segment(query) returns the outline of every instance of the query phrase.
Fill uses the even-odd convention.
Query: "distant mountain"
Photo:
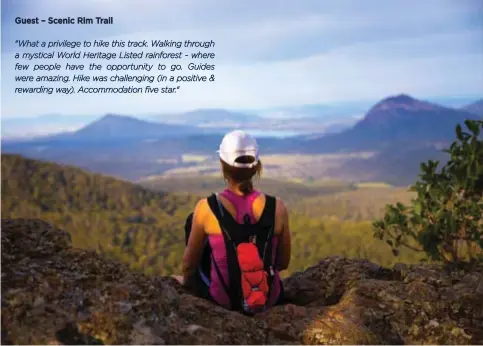
[[[121,115],[108,114],[100,119],[93,122],[66,137],[64,134],[63,138],[78,139],[86,140],[89,139],[123,139],[158,138],[168,136],[183,135],[200,133],[200,129],[194,126],[178,125],[159,123],[142,120],[133,117]]]
[[[419,100],[407,95],[402,94],[395,96],[389,97],[379,102],[368,111],[363,119],[358,122],[351,128],[336,134],[324,136],[310,141],[310,152],[316,152],[362,150],[380,150],[395,145],[405,145],[413,148],[431,144],[438,145],[453,140],[456,124],[462,124],[465,120],[479,117],[465,110],[454,109]]]
[[[350,159],[340,169],[340,175],[350,171],[373,179],[389,181],[384,177],[396,177],[397,182],[406,176],[411,178],[418,173],[419,162],[439,156],[441,150],[454,140],[456,124],[461,124],[467,119],[474,119],[479,117],[465,110],[449,108],[401,94],[383,99],[368,110],[363,118],[349,128],[333,128],[341,132],[324,134],[316,133],[287,138],[259,138],[262,154],[311,154],[353,152],[374,152],[373,158],[364,160]],[[191,125],[169,124],[141,120],[127,116],[107,115],[76,132],[28,141],[2,141],[2,152],[14,153],[33,158],[74,165],[97,172],[135,180],[143,176],[158,175],[172,168],[187,168],[197,164],[183,159],[186,154],[213,157],[226,129],[220,126],[202,128]],[[203,111],[193,113],[193,119],[203,120]],[[259,126],[263,129],[271,129],[261,122]]]
[[[483,99],[481,99],[462,108],[462,109],[474,114],[479,115],[479,116],[483,117]]]
[[[356,132],[364,133],[378,140],[397,140],[426,142],[452,139],[454,137],[455,125],[458,123],[463,123],[466,119],[475,118],[472,114],[464,111],[443,107],[439,105],[423,101],[418,100],[406,95],[400,95],[385,99],[374,106],[366,115],[352,130]]]

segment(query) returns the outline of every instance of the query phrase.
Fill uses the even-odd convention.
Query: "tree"
[[[465,124],[470,133],[464,132],[458,123],[456,130],[456,139],[448,149],[444,150],[450,157],[448,162],[437,172],[439,162],[430,160],[421,164],[421,171],[418,181],[410,188],[417,193],[417,198],[413,199],[409,207],[400,203],[394,205],[387,205],[384,217],[373,222],[374,236],[385,241],[392,249],[394,255],[398,255],[400,247],[407,247],[417,251],[423,251],[432,260],[448,262],[467,261],[478,259],[482,260],[483,246],[483,143],[480,133],[483,128],[483,121],[477,120],[466,120]]]

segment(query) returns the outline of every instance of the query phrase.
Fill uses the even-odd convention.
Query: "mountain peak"
[[[403,93],[398,95],[387,97],[383,102],[387,102],[404,103],[410,103],[417,102],[417,100],[409,95]]]
[[[134,126],[142,126],[147,127],[151,124],[149,123],[131,116],[114,114],[115,113],[109,113],[87,125],[83,128],[77,131],[77,133],[83,133],[95,131],[97,135],[102,135],[102,132],[107,133],[116,129],[121,131],[125,131]],[[96,132],[101,131],[98,133]]]
[[[383,99],[371,108],[364,118],[358,123],[354,127],[360,138],[370,138],[375,141],[376,136],[379,140],[392,141],[397,138],[414,141],[425,141],[423,142],[446,140],[453,138],[455,125],[463,122],[471,115],[464,111],[445,107],[440,105],[416,99],[406,94],[399,94]]]
[[[122,117],[124,116],[112,113],[107,113],[100,119],[105,119],[105,118],[109,119],[110,118],[115,118]]]
[[[175,125],[148,121],[131,116],[108,113],[101,118],[89,124],[75,133],[76,136],[86,136],[90,138],[97,138],[99,139],[108,137],[113,138],[145,138],[160,137],[175,134],[185,134],[198,132],[197,128],[185,125]]]
[[[116,114],[112,113],[108,113],[103,116],[104,117],[99,118],[96,122],[105,121],[126,120],[141,120],[131,116],[125,115]]]
[[[400,95],[391,96],[384,99],[379,102],[371,109],[367,115],[368,117],[372,115],[381,111],[402,110],[411,111],[430,110],[434,110],[442,107],[428,102],[419,100],[410,96],[406,94],[398,94]]]

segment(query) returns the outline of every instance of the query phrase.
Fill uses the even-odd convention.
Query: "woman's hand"
[[[184,286],[184,277],[179,275],[172,275],[171,277],[175,279],[183,286]]]

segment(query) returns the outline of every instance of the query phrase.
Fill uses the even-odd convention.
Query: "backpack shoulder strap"
[[[263,253],[261,253],[264,263],[267,270],[272,264],[272,240],[274,235],[275,229],[276,200],[276,198],[272,196],[266,195],[266,200],[265,207],[262,214],[261,219],[262,217],[261,224],[268,230],[268,234],[266,235]]]
[[[237,245],[240,241],[239,237],[246,233],[245,229],[241,229],[245,225],[238,224],[232,216],[232,215],[227,212],[217,194],[212,194],[207,200],[211,210],[217,219],[224,237],[228,237],[232,242],[233,240]]]
[[[217,273],[224,289],[230,300],[232,310],[239,310],[241,307],[241,280],[240,276],[241,274],[237,258],[235,244],[231,238],[229,228],[225,227],[225,217],[223,207],[216,194],[212,194],[207,200],[211,210],[218,220],[224,240],[227,257],[228,272],[229,278],[229,284],[226,284],[213,256],[213,260]]]
[[[264,209],[262,213],[260,222],[268,226],[274,226],[275,224],[276,202],[276,198],[272,196],[268,195],[265,195],[265,205]]]
[[[263,220],[261,220],[265,228],[268,229],[268,233],[266,235],[265,241],[263,245],[263,250],[261,251],[262,259],[264,264],[264,268],[268,275],[268,282],[269,288],[268,297],[272,296],[271,295],[275,272],[276,263],[275,263],[278,251],[278,246],[274,250],[273,244],[273,240],[275,229],[276,202],[276,198],[272,196],[266,195],[266,201],[264,210],[262,216]],[[275,261],[273,261],[273,251],[275,251]]]
[[[212,193],[207,199],[208,204],[211,210],[215,216],[219,221],[223,219],[224,215],[223,209],[220,202],[215,193]]]

